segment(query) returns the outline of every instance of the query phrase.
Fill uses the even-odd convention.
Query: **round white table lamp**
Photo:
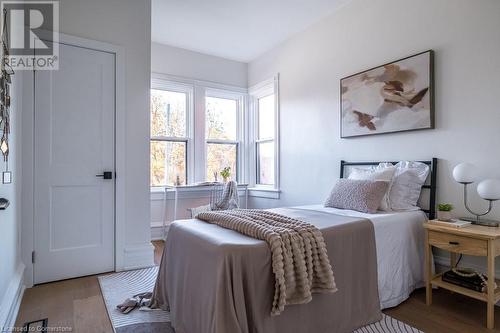
[[[464,185],[464,204],[466,208],[471,214],[475,215],[475,218],[465,217],[460,218],[461,220],[470,221],[475,224],[485,225],[487,226],[496,227],[500,226],[500,222],[492,220],[487,220],[480,218],[483,216],[491,212],[493,201],[500,200],[500,180],[492,179],[485,180],[479,183],[477,190],[479,196],[489,202],[489,207],[484,213],[476,213],[469,208],[467,197],[468,193],[467,191],[468,185],[474,183],[477,179],[477,175],[475,165],[468,163],[462,163],[453,168],[453,176],[456,181]]]
[[[478,184],[477,191],[480,197],[486,200],[492,200],[490,201],[500,200],[500,180],[494,179],[490,179],[482,181]]]
[[[473,164],[469,163],[462,163],[458,165],[453,169],[453,176],[456,181],[462,184],[469,184],[475,182],[477,179],[477,170],[476,168]]]

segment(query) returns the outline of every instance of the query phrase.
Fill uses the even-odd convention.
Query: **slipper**
[[[134,296],[134,298],[139,298],[139,302],[138,306],[142,308],[143,307],[147,307],[149,304],[152,298],[152,292],[143,292],[145,293],[141,293]]]
[[[124,314],[127,314],[136,308],[136,306],[133,306],[125,308],[123,311],[120,311]]]
[[[121,312],[125,314],[127,314],[137,307],[140,303],[141,300],[138,298],[132,297],[134,298],[129,298],[127,299],[122,303],[118,305],[117,304],[117,309]]]
[[[152,292],[142,292],[144,293],[140,293],[133,296],[133,298],[138,297],[141,299],[146,298],[150,299],[152,296]]]
[[[124,314],[128,314],[129,313],[137,307],[143,307],[148,305],[152,296],[152,292],[144,292],[135,295],[132,297],[127,299],[122,303],[118,305],[117,304],[117,309]]]

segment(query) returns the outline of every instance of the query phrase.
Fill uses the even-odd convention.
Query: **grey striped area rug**
[[[117,333],[137,333],[156,332],[175,333],[170,325],[170,319],[168,311],[159,310],[143,311],[136,309],[126,315],[117,310],[116,305],[120,304],[126,299],[136,294],[153,290],[158,271],[158,267],[151,267],[145,269],[121,272],[98,277],[99,282],[106,308],[114,330]]]
[[[121,303],[127,298],[139,293],[153,290],[158,270],[158,267],[115,273],[98,277],[106,307],[113,327],[116,333],[141,333],[152,332],[175,333],[170,324],[169,312],[160,310],[146,311],[141,311],[137,309],[126,315],[123,314],[116,309],[116,305]],[[373,324],[358,329],[352,333],[423,333],[423,332],[391,317],[383,314],[382,320]]]
[[[354,331],[353,333],[425,333],[404,323],[382,313],[382,318],[380,321],[370,325],[365,326]]]

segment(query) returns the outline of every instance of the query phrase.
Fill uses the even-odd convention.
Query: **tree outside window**
[[[151,186],[160,186],[182,184],[186,184],[187,178],[187,125],[186,127],[188,98],[187,93],[163,90],[151,89],[151,168],[150,172]]]
[[[238,100],[232,99],[206,96],[206,118],[207,156],[206,160],[207,165],[206,174],[208,181],[221,180],[220,171],[226,167],[231,167],[232,180],[237,180],[238,162],[238,149],[239,145],[238,136]]]

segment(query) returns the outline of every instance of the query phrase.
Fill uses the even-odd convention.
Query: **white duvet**
[[[327,212],[342,215],[368,218],[373,222],[376,243],[378,274],[378,280],[379,296],[382,309],[396,306],[408,298],[411,292],[416,289],[424,286],[424,230],[422,224],[428,219],[423,211],[389,212],[379,212],[375,214],[368,214],[355,211],[324,207],[320,205],[310,205],[296,208]]]

